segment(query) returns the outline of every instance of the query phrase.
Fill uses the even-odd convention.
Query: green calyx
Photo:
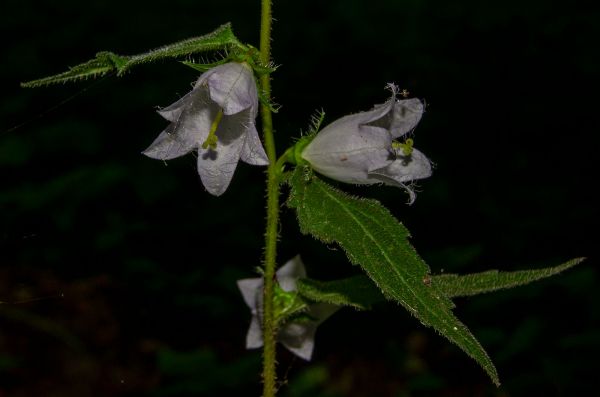
[[[256,48],[249,46],[246,47],[243,47],[233,52],[227,57],[211,63],[199,63],[188,61],[182,61],[183,64],[201,72],[205,72],[217,66],[231,62],[244,63],[248,65],[254,72],[258,76],[269,74],[275,71],[275,67],[261,65]]]
[[[288,163],[294,165],[308,165],[308,162],[302,158],[302,153],[305,147],[311,142],[315,135],[309,135],[301,138],[297,141],[295,145],[290,147],[281,155],[277,161],[276,166],[277,171],[279,175],[283,175],[285,164]]]
[[[307,145],[314,139],[315,135],[309,135],[303,137],[299,139],[293,147],[292,160],[295,165],[306,165],[307,161],[302,158],[302,153]]]
[[[307,309],[307,306],[300,296],[297,291],[292,291],[288,292],[283,290],[278,284],[275,284],[274,295],[274,312],[276,321],[279,325],[291,317],[295,315],[299,314]]]
[[[228,62],[227,58],[222,60],[211,63],[198,63],[187,61],[182,61],[181,63],[194,69],[203,73],[211,69],[220,65],[222,65]]]
[[[283,167],[285,163],[300,166],[309,165],[307,161],[302,156],[302,154],[307,145],[313,140],[319,131],[325,116],[325,112],[321,110],[311,117],[311,123],[308,132],[304,135],[292,146],[287,149],[277,162],[276,168],[280,173],[283,172]]]
[[[236,49],[228,56],[228,60],[240,63],[244,63],[248,64],[259,77],[263,75],[267,75],[275,71],[277,68],[271,65],[266,65],[261,62],[260,58],[260,54],[258,49],[250,45],[245,45]]]

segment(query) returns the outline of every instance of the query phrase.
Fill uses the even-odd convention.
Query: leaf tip
[[[578,257],[571,260],[572,266],[574,266],[581,263],[586,260],[587,260],[587,257]]]

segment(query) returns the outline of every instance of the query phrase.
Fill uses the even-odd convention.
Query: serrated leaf
[[[447,296],[451,297],[468,296],[514,287],[526,284],[555,275],[576,265],[582,262],[586,258],[575,258],[560,265],[546,268],[508,272],[501,272],[497,270],[491,270],[479,273],[462,275],[452,274],[444,274],[432,276],[432,283]]]
[[[22,87],[27,88],[32,88],[50,85],[54,84],[65,83],[101,77],[116,71],[116,68],[110,59],[102,57],[98,53],[97,58],[76,66],[65,72],[55,75],[27,82],[21,84]]]
[[[159,48],[145,53],[128,57],[128,61],[119,70],[119,76],[133,66],[144,63],[147,63],[166,58],[178,58],[202,52],[228,49],[234,46],[241,46],[241,44],[232,31],[231,24],[228,23],[221,26],[209,34],[198,37],[192,38],[168,45]]]
[[[288,205],[296,210],[302,233],[310,234],[326,243],[338,243],[343,249],[352,263],[360,265],[386,296],[398,302],[425,325],[432,327],[459,347],[482,366],[495,384],[500,385],[496,369],[485,351],[468,329],[452,314],[453,303],[430,283],[424,282],[429,275],[429,269],[408,241],[409,231],[399,222],[377,201],[358,198],[346,194],[322,181],[303,167],[297,167],[288,180],[291,187]]]
[[[313,301],[329,303],[341,306],[351,306],[361,310],[370,309],[373,304],[384,301],[385,299],[383,294],[367,276],[359,275],[348,278],[331,281],[321,281],[307,278],[298,280],[297,285],[298,291],[300,295]]]
[[[167,58],[179,58],[207,51],[226,50],[236,47],[243,47],[234,34],[229,23],[221,26],[209,34],[185,40],[158,48],[141,54],[129,56],[122,56],[109,52],[99,52],[94,59],[73,67],[66,72],[21,84],[22,87],[37,87],[82,80],[92,78],[101,77],[109,73],[114,72],[120,76],[136,65],[153,62]]]
[[[500,272],[495,270],[463,275],[452,274],[432,275],[430,281],[441,293],[450,298],[480,294],[523,285],[555,275],[572,267],[582,262],[586,258],[575,258],[560,265],[548,268],[507,272]],[[360,309],[367,309],[372,305],[385,300],[384,295],[367,276],[359,275],[343,279],[330,281],[321,281],[310,279],[300,279],[297,284],[299,293],[306,298],[316,302],[322,302],[354,307]]]

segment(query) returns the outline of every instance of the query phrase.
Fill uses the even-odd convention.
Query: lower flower
[[[302,304],[303,309],[300,313],[296,313],[288,319],[283,319],[278,329],[277,340],[294,354],[306,360],[311,360],[314,347],[314,339],[317,326],[338,310],[339,306],[326,303]],[[263,343],[262,320],[263,294],[263,278],[258,278],[238,280],[237,284],[245,301],[252,313],[252,317],[246,340],[246,347],[250,349],[262,347]],[[281,290],[293,299],[296,291],[296,280],[306,277],[305,269],[299,255],[290,260],[276,272],[278,285]],[[294,307],[293,302],[285,307]]]

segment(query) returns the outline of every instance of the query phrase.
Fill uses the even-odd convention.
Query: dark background
[[[306,363],[281,350],[282,396],[588,396],[598,389],[597,360],[600,348],[596,232],[597,227],[596,166],[599,130],[597,102],[599,12],[592,1],[416,1],[311,1],[275,3],[273,58],[281,67],[273,77],[274,99],[284,107],[274,118],[280,153],[308,125],[310,115],[323,107],[329,122],[347,113],[365,110],[387,98],[384,85],[391,80],[427,102],[428,111],[416,131],[416,145],[438,165],[432,178],[422,181],[416,204],[406,207],[406,194],[388,186],[345,190],[382,200],[413,233],[413,243],[435,272],[474,272],[492,268],[511,270],[555,265],[573,257],[588,256],[588,261],[563,275],[526,287],[457,301],[456,314],[472,329],[497,365],[504,386],[496,389],[472,360],[394,304],[377,306],[371,313],[343,309],[318,329],[314,361]],[[218,200],[202,190],[192,155],[165,164],[139,155],[166,124],[153,110],[185,95],[198,74],[175,61],[136,68],[125,77],[40,89],[20,89],[18,83],[63,71],[105,49],[128,55],[209,31],[230,20],[240,40],[258,45],[259,1],[59,1],[3,0],[0,10],[2,44],[0,122],[0,396],[184,396],[259,395],[260,352],[243,349],[249,314],[236,288],[235,279],[253,276],[261,260],[264,222],[264,170],[240,164],[229,190]],[[298,232],[292,212],[284,208],[279,261],[302,253],[310,275],[325,280],[355,273],[340,250],[322,246]]]

